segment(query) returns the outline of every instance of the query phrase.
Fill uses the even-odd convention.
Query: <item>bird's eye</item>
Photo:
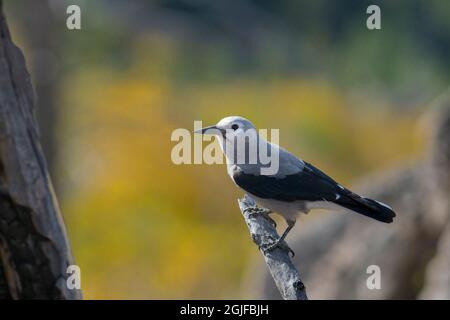
[[[234,124],[230,127],[234,130],[236,130],[240,127],[236,124]]]

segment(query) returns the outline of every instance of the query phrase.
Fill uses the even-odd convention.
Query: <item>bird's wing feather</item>
[[[362,197],[348,189],[344,188],[323,172],[308,163],[304,162],[304,167],[298,172],[283,177],[246,174],[243,170],[237,170],[233,175],[233,179],[236,184],[251,194],[264,199],[272,199],[290,202],[298,200],[303,201],[329,201],[358,213],[386,223],[392,222],[395,216],[395,212],[388,206],[380,202],[367,198]]]
[[[313,166],[305,162],[303,169],[299,172],[282,177],[262,175],[247,174],[241,170],[237,170],[233,175],[234,182],[243,189],[252,194],[261,198],[285,201],[294,201],[298,200],[311,201],[319,201],[324,200],[331,201],[335,200],[338,193],[341,188],[336,182],[321,171]]]

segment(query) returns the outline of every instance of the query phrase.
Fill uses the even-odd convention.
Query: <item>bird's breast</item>
[[[254,195],[250,194],[250,195],[256,202],[260,206],[264,208],[270,209],[272,211],[281,215],[286,219],[291,220],[295,220],[299,214],[308,212],[304,201],[297,201],[289,202],[281,201],[273,199],[266,199],[258,197]]]

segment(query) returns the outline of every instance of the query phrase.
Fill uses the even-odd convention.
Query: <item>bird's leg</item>
[[[245,210],[249,213],[249,217],[253,217],[256,215],[260,215],[264,218],[275,228],[277,227],[277,225],[275,221],[268,215],[272,213],[273,213],[270,209],[257,207],[258,206],[253,206],[255,207],[250,207]]]
[[[289,247],[284,240],[290,231],[294,226],[296,222],[295,220],[286,220],[286,221],[288,225],[286,229],[283,233],[281,237],[273,243],[262,249],[266,252],[269,252],[273,250],[277,247],[279,247],[282,249],[286,249],[292,254],[292,258],[295,254],[294,251],[290,248]]]
[[[283,241],[286,237],[292,228],[295,226],[296,220],[286,220],[286,221],[288,225],[286,229],[280,238],[279,241]]]

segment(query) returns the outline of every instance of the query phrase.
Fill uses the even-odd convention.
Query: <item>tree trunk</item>
[[[52,12],[49,1],[22,0],[8,6],[12,10],[7,10],[9,19],[14,19],[18,21],[17,26],[27,45],[28,50],[27,61],[30,68],[31,76],[36,95],[35,105],[37,122],[39,127],[40,138],[40,142],[46,158],[48,168],[53,177],[56,171],[58,155],[56,145],[58,114],[59,110],[57,104],[59,88],[61,81],[61,76],[64,71],[62,65],[58,63],[60,56],[60,43],[61,29],[63,34],[65,33],[59,21],[55,21],[54,15]],[[53,184],[61,197],[58,181],[53,180]]]
[[[81,290],[69,289],[66,283],[68,275],[66,271],[68,266],[74,264],[64,226],[48,172],[47,165],[40,146],[37,127],[33,112],[34,104],[33,91],[22,53],[12,42],[2,10],[2,4],[0,0],[0,298],[27,299],[81,299]]]

